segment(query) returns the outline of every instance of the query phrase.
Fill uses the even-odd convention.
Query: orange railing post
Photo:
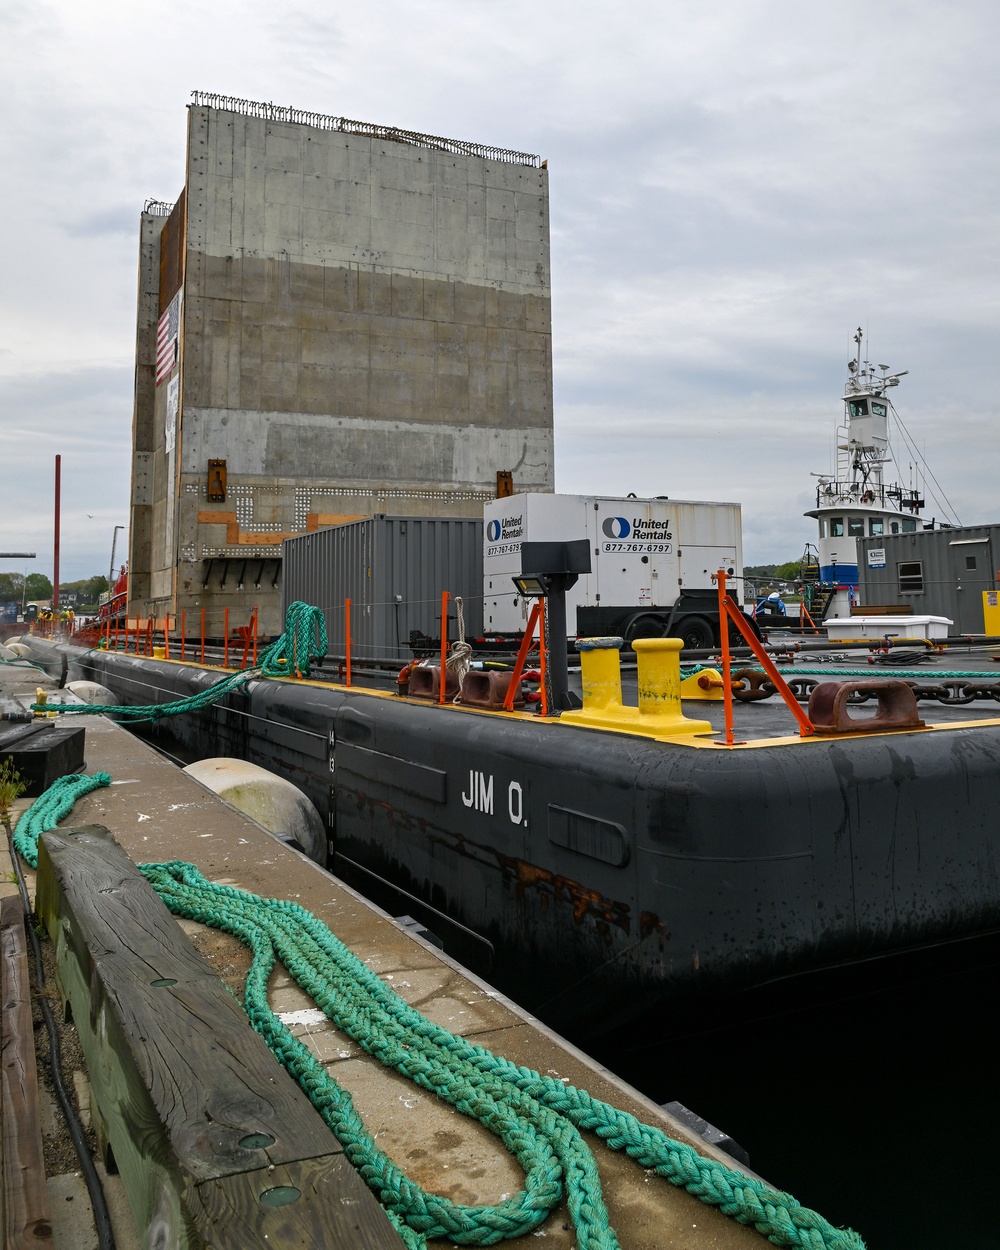
[[[224,668],[229,669],[229,610],[228,606],[224,610]]]
[[[543,599],[539,603],[538,626],[539,630],[540,682],[539,688],[541,712],[541,716],[548,716],[547,687],[547,668],[545,622],[545,603]]]
[[[352,683],[351,664],[351,598],[345,598],[345,633],[346,685],[350,687]]]
[[[257,668],[257,647],[258,625],[258,606],[255,604],[253,611],[253,666]]]
[[[441,643],[440,666],[439,695],[439,703],[443,705],[446,700],[446,672],[447,650],[448,643],[447,638],[448,631],[447,612],[449,597],[449,592],[445,589],[442,593],[441,606]]]
[[[529,651],[540,609],[540,603],[537,599],[532,606],[512,672],[510,681],[503,705],[504,710],[509,711],[513,710],[513,704],[525,665]]]
[[[185,659],[186,618],[186,611],[182,610],[180,617],[180,658],[183,663]]]
[[[724,662],[728,659],[728,635],[727,618],[732,621],[758,660],[771,682],[799,723],[801,736],[811,736],[815,732],[812,723],[797,701],[763,646],[748,627],[738,607],[725,591],[726,574],[722,569],[717,574],[719,589],[720,623]],[[729,683],[728,670],[723,675],[728,688]]]
[[[730,672],[731,666],[728,620],[725,603],[727,596],[725,571],[720,569],[716,577],[718,593],[718,609],[720,633],[725,721],[725,744],[734,745],[735,741],[733,725],[733,696]]]
[[[165,659],[170,660],[170,614],[169,611],[165,614],[164,623],[164,643]]]

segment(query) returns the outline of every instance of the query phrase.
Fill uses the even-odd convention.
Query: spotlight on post
[[[552,707],[559,711],[582,706],[579,698],[568,690],[568,667],[566,593],[577,581],[580,575],[591,573],[591,554],[589,540],[583,539],[564,542],[523,542],[521,550],[521,574],[511,579],[524,598],[541,598],[547,601],[548,627],[546,631],[552,691]]]

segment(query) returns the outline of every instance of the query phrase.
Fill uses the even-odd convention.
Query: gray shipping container
[[[466,636],[481,635],[483,618],[483,523],[480,519],[378,516],[327,528],[283,541],[282,616],[292,602],[301,601],[322,608],[326,620],[331,655],[345,653],[345,599],[351,598],[352,659],[410,659],[409,634],[414,630],[439,639],[442,590],[449,591],[449,640],[458,637],[454,597],[462,596]]]
[[[1000,553],[1000,524],[941,529],[858,540],[859,592],[862,605],[911,604],[913,614],[942,616],[953,621],[952,633],[984,634],[985,630],[982,592],[997,590]]]

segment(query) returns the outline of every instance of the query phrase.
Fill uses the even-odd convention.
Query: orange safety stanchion
[[[180,658],[183,663],[185,659],[186,616],[186,611],[182,610],[180,618],[181,622],[180,627],[181,636],[180,637]]]
[[[154,649],[155,617],[151,614],[148,619],[147,626],[146,648],[145,655],[152,657]]]
[[[345,598],[345,629],[346,685],[351,687],[351,598]]]
[[[504,699],[503,710],[512,711],[516,692],[519,686],[533,637],[540,610],[540,601],[536,600],[532,606],[512,672],[507,692]]]
[[[448,629],[447,612],[449,597],[449,592],[445,589],[442,593],[441,606],[441,646],[439,692],[439,703],[443,705],[446,701],[446,666],[448,641],[447,637]]]
[[[200,661],[203,666],[205,663],[205,609],[201,608],[201,615],[200,625],[201,635]]]
[[[170,621],[170,613],[166,612],[164,622],[164,645],[165,659],[170,660],[170,637],[169,633]]]
[[[718,611],[720,626],[721,652],[725,718],[725,743],[730,746],[735,744],[733,724],[733,699],[730,672],[731,665],[730,657],[728,619],[725,607],[726,593],[726,573],[720,569],[716,576],[718,591]]]
[[[256,604],[253,610],[253,666],[257,668],[257,646],[258,624],[258,606]]]
[[[224,610],[224,668],[229,669],[229,610],[228,606]]]
[[[539,630],[540,680],[539,688],[540,698],[541,716],[547,716],[549,712],[547,698],[547,662],[545,624],[545,603],[543,599],[539,603],[538,626]]]
[[[758,660],[770,680],[799,723],[801,736],[812,736],[815,731],[812,723],[799,704],[763,646],[748,627],[738,607],[725,591],[726,575],[722,569],[714,576],[718,580],[719,590],[720,624],[724,662],[728,659],[728,635],[727,618],[734,624]],[[724,672],[724,680],[729,684],[728,672]]]

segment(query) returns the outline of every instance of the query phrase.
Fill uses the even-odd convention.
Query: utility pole
[[[59,611],[59,566],[60,544],[60,516],[61,494],[61,455],[57,454],[55,458],[55,494],[54,517],[54,565],[53,588],[53,611]]]

